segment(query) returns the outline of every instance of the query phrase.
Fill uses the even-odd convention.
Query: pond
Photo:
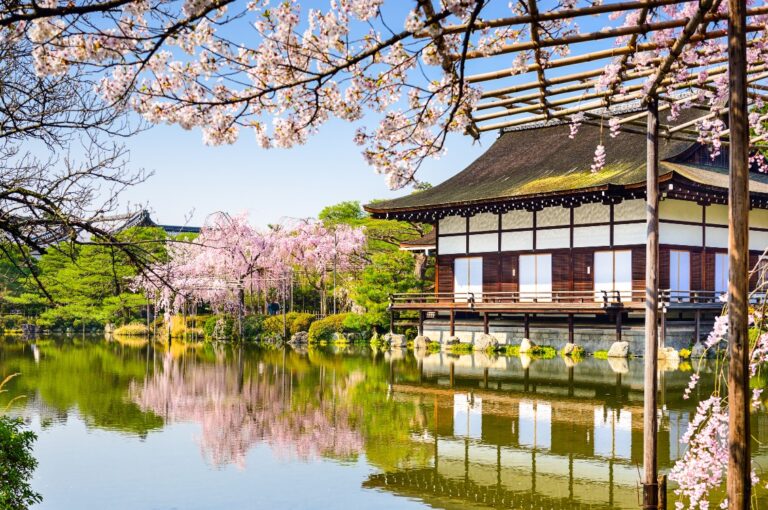
[[[21,373],[13,379],[3,400],[20,395],[11,412],[23,417],[39,436],[34,453],[40,462],[33,484],[45,497],[40,510],[132,509],[361,508],[638,508],[638,482],[642,464],[642,360],[612,361],[589,358],[577,363],[557,358],[548,360],[511,357],[492,358],[484,354],[453,356],[441,353],[418,356],[408,351],[377,351],[367,348],[285,349],[108,341],[103,339],[53,338],[30,342],[8,339],[0,343],[0,374]],[[679,440],[692,417],[697,399],[681,399],[691,370],[685,363],[661,372],[659,466],[666,471],[682,453]],[[755,456],[767,460],[768,421],[764,414],[754,416]],[[701,396],[709,390],[703,377]]]

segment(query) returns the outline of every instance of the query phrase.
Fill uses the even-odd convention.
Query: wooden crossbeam
[[[682,32],[671,47],[654,80],[651,84],[643,101],[643,104],[647,104],[649,100],[655,97],[662,82],[676,61],[691,38],[704,20],[707,13],[712,7],[714,0],[700,0],[699,6],[693,16],[687,20]]]

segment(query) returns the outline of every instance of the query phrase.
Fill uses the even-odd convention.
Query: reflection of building
[[[637,508],[638,466],[642,464],[642,363],[630,363],[619,373],[612,372],[607,361],[590,359],[570,367],[565,366],[562,359],[538,360],[525,367],[515,357],[492,360],[482,355],[450,356],[438,353],[419,360],[418,380],[397,379],[393,389],[400,398],[417,400],[432,406],[433,423],[428,433],[413,434],[413,442],[431,446],[434,453],[431,465],[371,476],[364,485],[420,499],[437,508],[475,508],[503,506],[517,508]],[[690,402],[680,399],[689,374],[671,371],[662,377],[662,396],[665,406],[660,415],[659,461],[661,469],[668,470],[683,452],[679,443],[694,409]]]

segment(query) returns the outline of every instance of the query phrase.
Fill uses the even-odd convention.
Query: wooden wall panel
[[[690,286],[691,290],[698,290],[703,288],[702,260],[702,255],[701,250],[691,250],[690,257],[690,269],[691,273],[690,278]]]
[[[518,279],[519,260],[517,254],[507,253],[502,253],[500,256],[500,270],[501,280],[499,286],[499,290],[502,292],[516,292],[519,290]]]
[[[662,290],[669,289],[670,283],[670,249],[666,247],[660,247],[659,252],[659,288]]]
[[[756,271],[752,272],[755,267],[760,259],[760,255],[756,253],[750,253],[749,260],[749,269],[752,273],[750,277],[749,287],[750,291],[754,290],[757,286],[758,279],[761,271]]]
[[[569,252],[558,252],[552,254],[552,288],[553,292],[566,292],[572,290],[571,266],[572,258]]]
[[[703,273],[701,290],[710,291],[714,291],[715,273],[715,252],[708,250],[703,252],[702,256],[703,262]]]
[[[501,276],[500,257],[498,254],[485,254],[483,257],[483,292],[500,292],[500,287]]]
[[[588,273],[588,268],[592,267],[594,260],[594,252],[591,250],[579,250],[573,252],[572,258],[573,270],[573,291],[591,291],[594,287],[594,281],[591,268]]]
[[[438,293],[452,293],[454,284],[454,257],[450,256],[438,256],[437,262],[438,270]]]
[[[632,290],[638,292],[637,296],[644,296],[644,292],[646,287],[645,274],[645,247],[632,248]]]

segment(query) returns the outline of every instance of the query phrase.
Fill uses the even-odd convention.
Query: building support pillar
[[[621,311],[619,311],[616,315],[616,320],[615,318],[616,326],[616,339],[617,343],[622,341],[622,325],[623,315]]]
[[[424,311],[419,311],[418,320],[418,334],[421,336],[425,335],[424,334]]]
[[[452,308],[449,313],[449,336],[455,336],[455,312]]]
[[[657,424],[657,393],[658,335],[658,309],[659,287],[658,281],[659,255],[659,218],[658,214],[659,200],[658,165],[659,161],[658,144],[658,100],[654,97],[648,103],[647,130],[646,193],[646,247],[645,338],[643,442],[644,446],[643,479],[643,509],[656,509],[658,505]]]
[[[574,315],[569,313],[568,318],[568,343],[574,344]]]
[[[489,315],[486,311],[483,315],[483,330],[484,334],[489,334]]]
[[[728,339],[730,354],[728,377],[728,404],[729,408],[727,494],[729,510],[746,510],[750,508],[751,482],[749,386],[748,297],[749,287],[748,216],[750,201],[748,185],[749,181],[749,165],[748,161],[749,139],[746,70],[746,3],[742,0],[729,0],[728,40],[730,157],[729,166],[729,234],[728,238],[729,272],[728,299]]]
[[[525,313],[527,314],[524,314],[524,338],[529,339],[530,335],[530,331],[529,314]]]

